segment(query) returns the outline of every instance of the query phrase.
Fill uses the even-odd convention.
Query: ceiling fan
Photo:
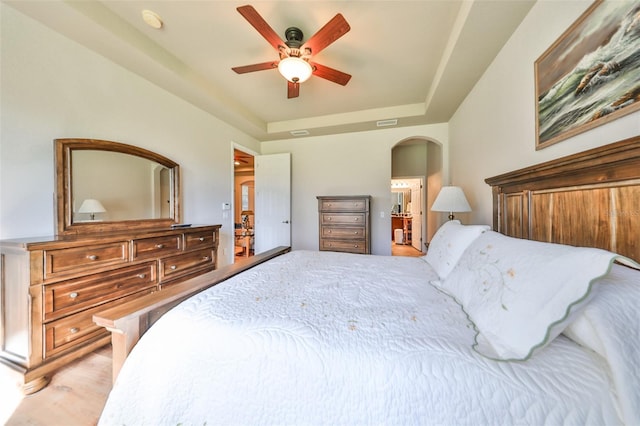
[[[311,61],[310,59],[350,30],[350,26],[341,14],[336,15],[310,38],[303,44],[303,33],[298,27],[287,28],[285,32],[286,41],[283,41],[251,5],[245,5],[237,8],[238,12],[276,49],[279,55],[279,60],[231,68],[238,74],[277,68],[287,80],[288,88],[288,98],[294,98],[299,96],[299,85],[313,75],[320,77],[344,86],[350,81],[351,75]]]

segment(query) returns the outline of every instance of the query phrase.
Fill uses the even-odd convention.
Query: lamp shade
[[[99,200],[93,199],[85,199],[82,203],[78,211],[80,213],[102,213],[106,212],[106,210]]]
[[[306,60],[296,57],[288,57],[281,60],[278,65],[278,69],[282,76],[292,83],[301,83],[309,79],[313,71],[311,65]]]
[[[461,188],[456,186],[445,186],[442,187],[431,208],[432,211],[445,212],[468,212],[472,210]]]
[[[101,202],[95,199],[85,199],[82,203],[78,211],[80,213],[89,213],[91,220],[95,220],[95,213],[104,213],[107,211],[101,203]]]

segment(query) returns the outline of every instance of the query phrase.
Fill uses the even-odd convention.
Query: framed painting
[[[536,118],[536,151],[640,109],[640,2],[636,0],[597,0],[535,62]]]

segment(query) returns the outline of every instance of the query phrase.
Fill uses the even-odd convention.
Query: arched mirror
[[[56,168],[57,233],[61,235],[78,234],[169,226],[180,222],[179,183],[179,165],[166,157],[145,149],[117,142],[91,139],[55,139]]]

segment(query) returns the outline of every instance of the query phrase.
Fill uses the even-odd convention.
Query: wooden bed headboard
[[[492,187],[493,197],[493,229],[510,236],[540,241],[607,249],[640,262],[640,135],[604,146],[486,179],[486,183]]]

